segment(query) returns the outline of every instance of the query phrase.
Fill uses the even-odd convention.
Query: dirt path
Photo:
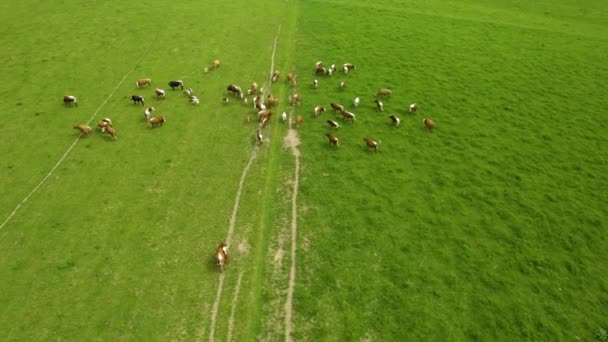
[[[15,208],[3,222],[0,226],[1,231],[7,223],[11,220],[24,203],[26,203],[33,194],[37,192],[39,188],[43,185],[54,172],[62,163],[80,140],[81,135],[79,135],[69,147],[58,161],[40,182],[28,195],[23,198]],[[156,38],[154,38],[148,47],[140,57],[134,64],[132,68],[127,72],[110,93],[99,107],[95,111],[85,124],[89,125],[102,108],[106,105],[109,99],[111,98],[126,79],[135,69],[138,65],[148,53],[156,40]]]
[[[237,280],[237,285],[236,285],[232,301],[231,312],[230,317],[228,323],[227,341],[230,342],[232,339],[232,335],[234,327],[234,318],[238,300],[239,293],[241,282],[244,272],[245,271],[241,271]]]
[[[289,284],[286,303],[285,304],[285,341],[293,341],[292,335],[293,329],[293,298],[296,276],[296,263],[297,241],[297,199],[299,183],[299,173],[300,165],[299,161],[301,153],[297,147],[300,143],[297,131],[292,126],[292,112],[289,119],[289,127],[288,132],[284,140],[284,146],[290,148],[295,158],[295,164],[293,188],[292,203],[291,234],[291,263]]]

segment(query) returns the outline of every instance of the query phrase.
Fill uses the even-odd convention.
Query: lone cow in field
[[[77,97],[70,95],[65,95],[63,98],[63,100],[64,104],[69,105],[73,104],[74,106],[78,107]]]
[[[221,272],[222,272],[223,274],[225,265],[227,264],[229,259],[228,252],[228,247],[226,243],[222,241],[216,248],[214,257],[215,257],[216,262],[219,267]]]
[[[422,121],[425,126],[430,130],[434,129],[436,125],[434,121],[430,119],[426,118],[425,117]]]
[[[368,148],[374,151],[375,152],[377,152],[379,144],[379,142],[374,140],[374,139],[367,137],[363,139],[366,143]]]

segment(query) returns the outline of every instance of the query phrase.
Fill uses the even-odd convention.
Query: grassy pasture
[[[0,3],[2,73],[8,81],[0,85],[0,130],[2,134],[0,174],[0,221],[41,181],[77,136],[71,125],[88,120],[137,60],[141,61],[94,118],[112,117],[120,138],[113,142],[97,133],[81,140],[57,170],[0,232],[0,340],[200,340],[209,338],[211,313],[219,277],[208,256],[217,242],[225,238],[239,180],[253,150],[253,128],[243,122],[250,109],[237,103],[220,104],[226,84],[263,83],[268,74],[273,40],[281,24],[275,66],[284,73],[296,70],[304,103],[293,114],[303,113],[299,207],[298,274],[295,296],[295,339],[300,340],[592,340],[596,328],[608,329],[606,210],[607,196],[605,119],[608,39],[608,7],[600,1],[518,2],[474,1],[265,1],[263,5],[237,1],[211,6],[195,1],[149,1],[134,11],[120,1],[84,2],[70,0],[59,6],[28,1]],[[235,300],[233,340],[284,339],[284,305],[290,261],[289,227],[294,158],[281,144],[287,128],[276,121],[264,133],[271,141],[259,150],[244,184],[231,249],[234,258],[225,277],[214,337],[227,340],[232,304]],[[348,106],[355,95],[362,98],[355,125],[345,124],[337,133],[342,147],[333,151],[324,136],[331,110],[314,120],[313,106],[338,101]],[[163,102],[152,99],[153,89],[137,90],[133,82],[150,76],[157,87],[179,77],[200,96],[201,105],[193,108],[177,90]],[[125,98],[139,92],[169,120],[164,128],[146,128],[141,109]],[[357,64],[355,72],[320,78],[320,89],[311,89],[315,61]],[[375,112],[372,96],[380,87],[392,87],[394,96],[385,100],[385,113]],[[284,110],[291,90],[282,81],[271,88]],[[367,151],[361,138],[368,135],[383,141],[377,154]],[[81,106],[67,109],[60,103],[62,94],[77,95]],[[220,69],[203,75],[202,68],[217,57],[224,63]],[[433,133],[424,129],[420,120],[427,115],[439,125]],[[390,127],[390,112],[402,118],[401,128]],[[421,107],[415,116],[406,112],[410,101]],[[345,92],[336,91],[340,79],[348,81]]]

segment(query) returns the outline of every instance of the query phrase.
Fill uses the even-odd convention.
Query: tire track
[[[253,150],[252,156],[250,157],[249,161],[244,170],[240,180],[230,221],[226,241],[227,245],[231,246],[232,237],[239,207],[240,199],[241,194],[246,176],[253,161],[257,156],[259,148],[257,144]],[[224,277],[224,273],[221,272],[215,300],[213,305],[209,338],[209,341],[214,341],[215,327],[221,299],[221,295],[223,290]],[[272,73],[274,69],[277,44],[281,29],[281,25],[279,23],[276,35],[273,42],[273,47],[271,57],[270,71],[263,95],[264,97],[270,90],[272,83]],[[232,304],[231,315],[228,324],[229,327],[228,336],[231,337],[234,326],[234,313],[236,309],[237,298],[233,298]],[[242,272],[237,282],[237,286],[235,290],[235,296],[237,296],[240,289],[240,281],[242,274]]]
[[[290,148],[295,158],[295,164],[293,188],[292,203],[291,234],[291,262],[289,283],[286,303],[285,304],[285,341],[291,342],[293,339],[291,335],[293,331],[293,297],[295,286],[296,277],[297,227],[297,198],[299,186],[299,176],[300,162],[299,162],[301,154],[297,147],[299,144],[298,132],[292,127],[292,120],[293,110],[290,114],[288,134],[285,138],[285,145]]]
[[[82,134],[79,134],[78,136],[48,173],[32,191],[20,201],[13,211],[9,215],[0,226],[1,231],[7,223],[11,220],[24,203],[26,203],[33,194],[37,192],[39,188],[43,185],[54,172],[62,163],[80,140]],[[126,79],[135,69],[138,65],[148,53],[156,40],[156,36],[152,41],[152,42],[133,66],[122,78],[103,102],[95,111],[86,123],[87,126],[95,117]]]

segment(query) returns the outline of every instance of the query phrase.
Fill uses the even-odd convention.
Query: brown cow
[[[424,117],[422,121],[426,127],[430,130],[434,129],[436,125],[435,122],[430,119]]]
[[[323,106],[316,106],[314,109],[314,117],[317,117],[326,110],[325,109]]]
[[[275,107],[278,106],[279,102],[279,100],[278,99],[273,97],[273,96],[269,94],[267,97],[267,100],[269,108]]]
[[[338,129],[339,127],[340,129],[340,127],[339,123],[333,120],[327,120],[327,124],[328,123],[330,127]]]
[[[344,106],[341,105],[337,103],[330,103],[330,105],[334,110],[334,112],[339,111],[339,112],[343,112],[344,110]]]
[[[102,133],[105,133],[109,135],[115,140],[117,139],[116,130],[111,126],[106,126],[102,128]]]
[[[155,127],[159,125],[163,125],[166,121],[165,117],[163,116],[157,116],[149,118],[149,121],[151,125],[151,127]]]
[[[299,127],[301,126],[304,120],[302,115],[297,115],[296,120],[296,126]]]
[[[215,69],[219,68],[221,65],[221,64],[220,60],[214,60],[212,63],[212,68]]]
[[[258,86],[256,82],[253,82],[248,90],[248,95],[250,95],[255,94],[258,90]]]
[[[242,99],[244,96],[241,88],[238,86],[234,84],[229,84],[226,89],[232,93],[233,95],[237,96]]]
[[[348,121],[350,120],[352,122],[356,121],[356,117],[354,113],[346,111],[342,111],[341,113],[344,119]]]
[[[367,137],[363,139],[366,143],[368,147],[369,148],[373,150],[375,152],[377,152],[379,144],[380,143],[376,141],[371,138]]]
[[[74,129],[78,129],[82,135],[88,135],[91,131],[92,130],[91,127],[84,124],[79,124],[73,126]]]
[[[328,139],[330,144],[336,146],[334,147],[339,147],[339,143],[338,138],[331,133],[327,132],[326,135]]]
[[[291,94],[289,98],[291,106],[297,106],[299,103],[300,105],[301,97],[300,93],[296,93],[292,95]]]
[[[157,88],[156,87],[155,91],[157,98],[160,98],[165,99],[165,91],[163,89]]]
[[[217,263],[220,268],[220,270],[223,274],[225,265],[227,264],[229,260],[228,251],[228,247],[226,243],[222,241],[217,247],[214,255]]]
[[[110,118],[104,118],[100,120],[97,126],[97,127],[101,129],[103,133],[103,128],[108,126],[112,126],[112,122]]]
[[[387,96],[391,96],[392,94],[392,90],[385,88],[381,89],[379,89],[377,93],[377,96],[383,96],[381,97]]]
[[[150,86],[151,86],[152,80],[150,79],[141,79],[136,81],[136,85],[137,87],[141,87],[145,85]]]

